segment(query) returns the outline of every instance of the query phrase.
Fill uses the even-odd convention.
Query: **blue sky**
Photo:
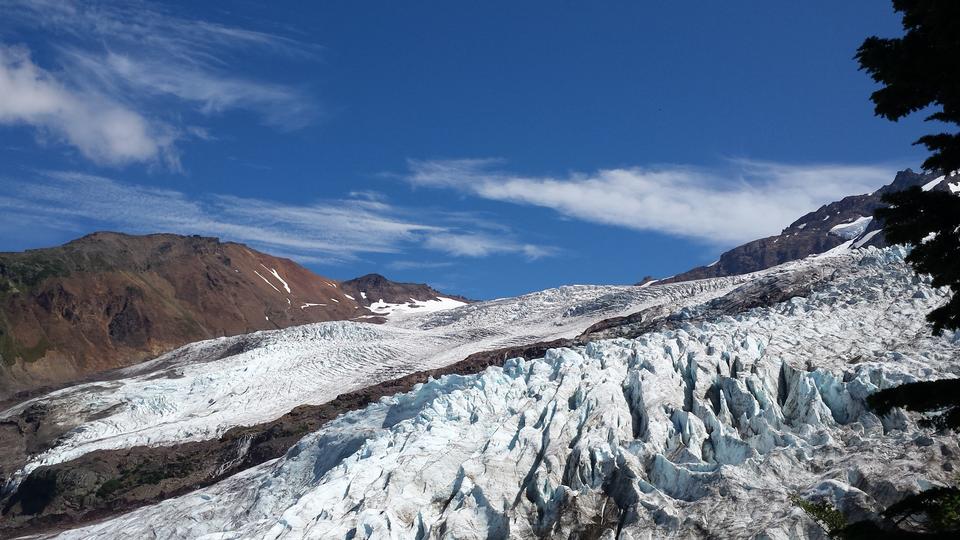
[[[213,235],[293,258],[323,275],[343,279],[375,271],[399,280],[425,281],[477,299],[504,296],[569,283],[634,283],[645,275],[666,276],[713,260],[726,248],[776,232],[804,213],[845,195],[866,192],[890,181],[898,168],[919,166],[924,152],[911,144],[924,130],[915,117],[896,124],[875,118],[868,97],[874,85],[851,58],[864,36],[899,34],[899,21],[887,2],[280,2],[96,2],[0,0],[0,251],[55,245],[96,229]]]

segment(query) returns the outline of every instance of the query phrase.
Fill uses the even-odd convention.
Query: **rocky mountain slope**
[[[394,282],[379,274],[368,274],[341,283],[341,289],[362,305],[379,315],[399,314],[405,312],[426,312],[453,308],[471,301],[461,296],[444,294],[425,284]]]
[[[857,247],[871,246],[882,247],[886,245],[879,225],[872,220],[873,211],[882,205],[881,196],[889,191],[899,191],[914,186],[922,186],[927,189],[960,191],[960,178],[918,173],[907,169],[898,173],[892,183],[870,194],[850,196],[824,206],[799,218],[778,235],[752,241],[723,253],[717,262],[710,265],[695,268],[661,281],[672,282],[749,273],[830,250],[842,244],[853,241]]]
[[[56,437],[7,484],[4,522],[11,525],[92,511],[136,506],[137,492],[149,506],[58,535],[64,538],[160,537],[191,538],[209,533],[241,538],[518,537],[718,537],[821,538],[823,532],[789,500],[791,494],[832,503],[850,520],[868,518],[906,494],[953,480],[950,460],[960,452],[955,437],[920,426],[918,416],[898,409],[880,418],[865,405],[866,396],[903,382],[960,376],[960,335],[930,336],[922,315],[946,297],[905,265],[903,248],[871,249],[844,249],[749,275],[645,288],[567,289],[403,318],[383,326],[338,322],[204,342],[135,368],[122,380],[84,385],[0,413],[6,420],[46,414],[45,420],[70,421],[61,411],[73,411],[81,424]],[[375,354],[397,374],[427,366],[451,365],[449,338],[461,331],[464,345],[502,327],[522,327],[482,346],[534,338],[563,338],[592,321],[583,339],[518,360],[499,355],[479,373],[468,364],[437,379],[417,378],[399,394],[378,393],[327,400],[339,390],[312,396],[307,352],[332,339],[321,373],[330,373],[344,390],[361,386],[377,369],[362,361]],[[228,447],[189,454],[166,451],[168,441],[191,437],[203,425],[249,424],[276,413],[261,410],[266,395],[285,396],[300,385],[305,390],[289,400],[340,403],[342,415],[299,408],[285,425],[235,432]],[[277,460],[267,460],[204,488],[199,476],[219,480],[220,467],[197,456],[222,455],[227,469],[265,448],[260,441],[285,430],[302,439]],[[261,363],[290,377],[257,377]],[[228,404],[201,416],[201,399]],[[257,384],[230,381],[251,369]],[[169,410],[185,400],[197,402],[182,411]],[[567,330],[549,328],[571,317]]]
[[[135,236],[113,233],[96,233],[55,248],[0,254],[0,400],[17,391],[78,380],[94,373],[142,361],[190,342],[317,322],[383,315],[366,309],[369,303],[356,300],[360,297],[344,291],[336,281],[317,275],[287,259],[273,257],[242,245],[209,238],[162,234]],[[382,280],[379,290],[403,290],[405,286]],[[429,288],[429,300],[439,294]]]
[[[346,293],[354,296],[361,305],[368,306],[379,301],[394,304],[399,304],[411,302],[425,302],[444,298],[448,298],[466,303],[471,301],[461,296],[445,294],[440,292],[425,284],[394,282],[379,274],[374,273],[341,282],[341,289]]]

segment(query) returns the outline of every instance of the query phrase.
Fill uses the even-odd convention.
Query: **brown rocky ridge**
[[[156,234],[138,236],[99,231],[54,248],[0,254],[0,401],[21,399],[43,387],[54,387],[82,379],[105,370],[131,365],[195,341],[324,321],[362,318],[370,323],[384,320],[372,317],[359,295],[345,291],[339,282],[317,275],[290,260],[262,253],[246,246],[209,237]],[[421,285],[396,284],[380,277],[370,288],[388,299],[400,296],[427,299],[440,293]],[[369,283],[363,278],[343,285]]]
[[[464,302],[472,301],[462,296],[442,293],[425,284],[394,282],[379,274],[372,273],[340,283],[343,292],[355,298],[357,302],[364,306],[369,306],[373,303],[381,301],[392,304],[397,304],[421,302],[442,298],[448,298]]]

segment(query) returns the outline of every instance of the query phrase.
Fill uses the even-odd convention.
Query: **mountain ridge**
[[[338,281],[316,274],[289,259],[272,256],[236,242],[222,242],[218,238],[161,233],[138,235],[101,231],[79,237],[60,246],[0,254],[0,398],[40,387],[78,381],[92,373],[134,364],[195,341],[318,322],[366,317],[369,323],[385,320],[342,289]],[[385,287],[403,290],[387,280]]]
[[[355,298],[362,305],[368,308],[371,304],[381,301],[393,304],[406,303],[412,301],[420,301],[437,300],[441,298],[447,298],[466,303],[470,303],[474,301],[462,296],[442,293],[424,283],[395,282],[378,273],[370,273],[353,279],[341,282],[341,288]]]
[[[766,269],[787,262],[822,253],[853,240],[860,246],[887,247],[879,223],[872,219],[874,210],[885,205],[881,200],[882,195],[892,191],[899,191],[915,186],[923,186],[929,189],[944,190],[948,189],[950,179],[938,173],[917,173],[909,168],[898,172],[892,182],[869,194],[851,195],[825,205],[800,217],[776,235],[751,241],[726,251],[712,264],[694,268],[656,282],[665,283],[744,274]],[[855,224],[864,228],[845,229],[844,226]],[[651,284],[649,280],[645,279],[636,285]],[[931,185],[938,178],[938,184]]]

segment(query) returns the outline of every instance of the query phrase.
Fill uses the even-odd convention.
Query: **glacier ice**
[[[829,500],[851,518],[866,517],[904,494],[949,481],[952,473],[939,466],[960,451],[955,438],[920,428],[915,418],[898,410],[880,419],[865,407],[864,398],[878,389],[915,380],[957,376],[960,371],[960,344],[955,336],[933,337],[925,326],[922,315],[945,297],[903,264],[903,249],[869,250],[804,262],[825,267],[833,273],[806,296],[706,322],[696,320],[634,339],[610,339],[575,348],[555,349],[536,360],[513,359],[474,376],[445,376],[344,415],[302,439],[286,455],[208,487],[106,521],[60,534],[65,538],[524,538],[578,535],[605,538],[705,537],[820,538],[823,532],[787,500],[791,492]]]
[[[732,277],[646,289],[618,286],[568,286],[436,312],[405,313],[383,325],[346,321],[327,322],[194,343],[150,361],[125,369],[105,380],[69,387],[19,404],[0,413],[0,419],[16,415],[39,402],[50,412],[45,422],[59,425],[63,432],[49,449],[34,456],[5,483],[4,492],[14,489],[21,479],[38,467],[67,461],[96,450],[163,445],[216,438],[232,427],[254,425],[276,419],[299,405],[324,403],[341,394],[421,370],[446,366],[479,351],[576,335],[598,320],[655,305],[671,309],[703,302],[731,290],[748,277]]]

